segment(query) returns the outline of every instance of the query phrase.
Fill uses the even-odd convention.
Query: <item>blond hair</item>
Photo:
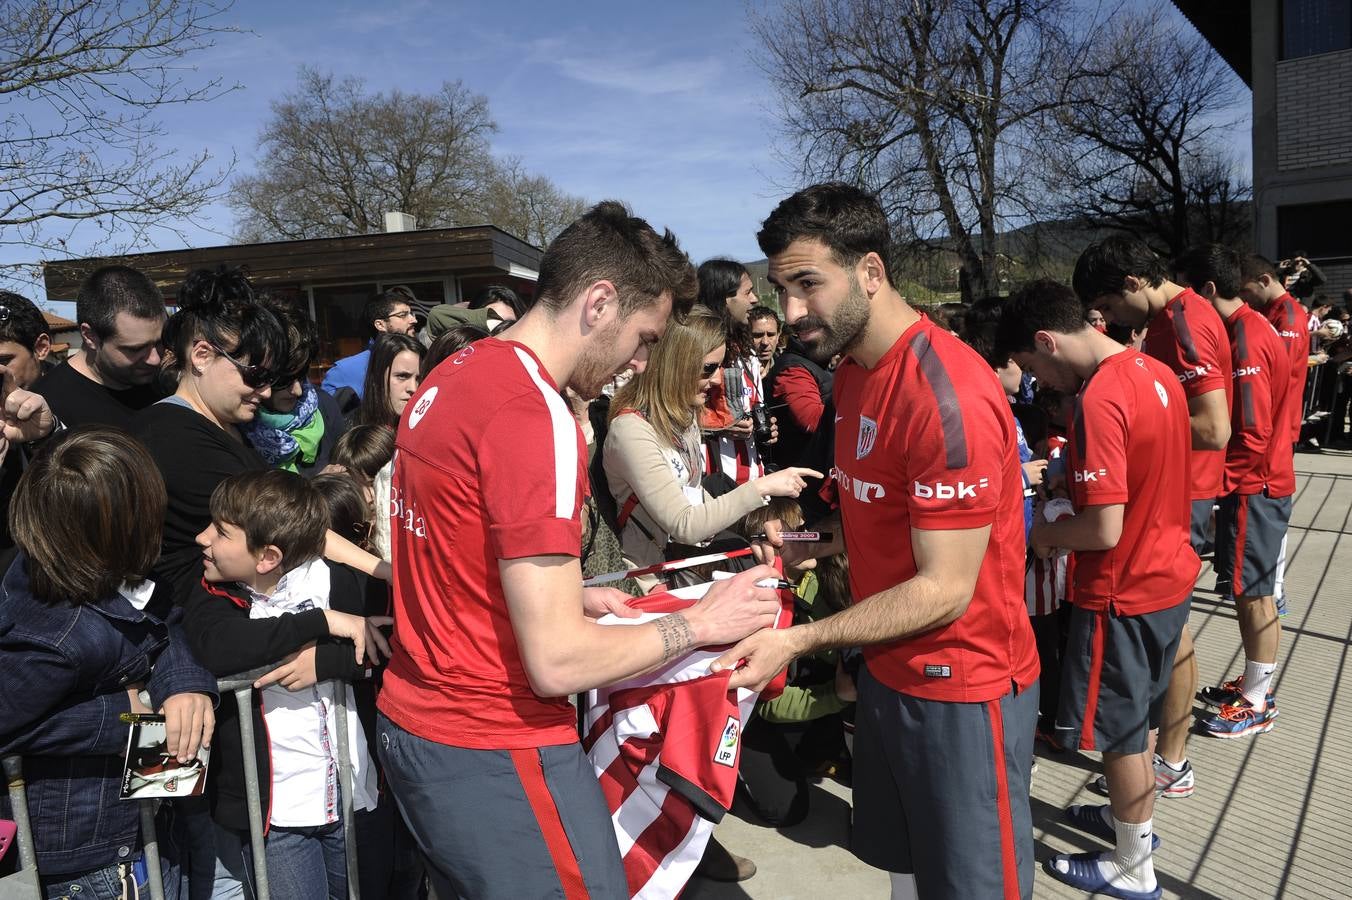
[[[638,411],[660,436],[675,446],[680,446],[684,434],[694,423],[701,407],[694,399],[699,386],[703,358],[726,343],[726,333],[722,320],[701,310],[694,310],[683,323],[673,322],[653,349],[645,369],[617,391],[611,403],[611,419],[628,410]]]

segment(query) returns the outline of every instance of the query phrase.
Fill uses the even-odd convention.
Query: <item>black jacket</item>
[[[370,747],[374,732],[375,702],[375,670],[356,665],[352,642],[329,637],[323,610],[318,609],[272,618],[250,619],[248,592],[236,584],[211,584],[202,580],[191,591],[185,603],[184,626],[193,654],[217,678],[275,664],[312,641],[317,642],[316,673],[319,680],[336,679],[353,682],[355,703]],[[243,754],[235,698],[222,696],[218,709],[208,785],[213,818],[225,827],[243,831],[248,829]],[[385,585],[344,566],[328,563],[331,573],[330,609],[357,615],[385,614],[388,603]],[[255,743],[265,827],[270,809],[271,761],[259,690],[251,692]]]

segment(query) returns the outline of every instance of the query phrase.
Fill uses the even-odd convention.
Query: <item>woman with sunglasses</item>
[[[354,425],[373,424],[396,428],[407,402],[413,395],[419,383],[421,364],[427,349],[417,340],[405,334],[385,333],[378,336],[373,344],[365,378],[362,401],[353,420]]]
[[[615,500],[626,563],[641,567],[663,561],[672,551],[671,544],[694,545],[706,542],[753,510],[764,506],[770,497],[797,497],[807,477],[822,477],[810,469],[788,468],[746,482],[716,499],[700,486],[703,467],[698,419],[711,387],[719,381],[727,336],[721,318],[697,309],[684,324],[672,324],[653,348],[646,369],[620,389],[611,402],[612,416],[605,442],[603,463],[609,488]],[[651,578],[640,586],[651,588],[656,583]]]
[[[337,402],[329,393],[316,388],[307,376],[320,346],[314,321],[293,303],[264,299],[264,304],[276,317],[287,335],[287,353],[281,362],[278,376],[271,386],[271,395],[263,401],[254,419],[244,428],[247,439],[269,465],[313,478],[329,464],[335,444],[348,427]]]
[[[170,396],[138,413],[131,430],[146,446],[165,480],[168,496],[161,557],[152,572],[158,606],[177,605],[202,575],[202,557],[194,537],[211,523],[209,504],[212,491],[223,479],[248,470],[269,467],[245,433],[270,395],[290,354],[285,330],[274,314],[257,297],[252,286],[240,269],[222,266],[214,270],[200,269],[189,274],[179,294],[179,309],[165,325],[166,373],[177,385]],[[335,536],[326,550],[326,556],[370,574],[386,574],[376,558]]]

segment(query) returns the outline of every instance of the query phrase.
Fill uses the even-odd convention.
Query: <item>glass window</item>
[[[1352,256],[1352,239],[1349,235],[1347,224],[1352,221],[1352,200],[1322,203],[1281,206],[1277,210],[1279,256],[1284,258],[1299,254],[1312,259],[1322,259]]]
[[[1345,0],[1285,0],[1282,4],[1282,59],[1292,59],[1352,48],[1352,4]]]
[[[315,316],[321,343],[320,358],[322,363],[331,363],[335,360],[357,353],[364,347],[368,337],[367,329],[360,321],[362,309],[366,303],[376,292],[376,285],[373,283],[331,286],[317,286],[313,288]]]

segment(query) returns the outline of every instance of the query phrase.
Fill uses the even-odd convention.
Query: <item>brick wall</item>
[[[1352,50],[1278,62],[1276,74],[1276,91],[1278,146],[1278,171],[1289,171],[1352,164]]]

